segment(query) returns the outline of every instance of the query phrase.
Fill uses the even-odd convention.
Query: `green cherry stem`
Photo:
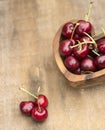
[[[94,37],[96,37],[100,35],[104,34],[105,37],[105,29],[103,28],[101,28],[102,32],[100,32],[92,36],[94,40]]]
[[[38,97],[31,93],[27,90],[21,87],[20,90],[24,91],[25,92],[36,99],[38,98]]]
[[[83,41],[85,42],[81,42],[79,41],[81,45],[86,44],[95,44],[91,41],[87,42]],[[73,46],[70,46],[71,50],[72,49],[79,46],[79,44],[77,44]]]
[[[92,52],[98,56],[99,56],[101,55],[96,52],[97,51],[92,50]]]
[[[93,3],[94,2],[90,2],[88,12],[85,16],[85,20],[88,21],[90,16],[91,11]]]
[[[97,45],[95,41],[88,33],[84,32],[84,34],[88,36],[92,41],[96,48],[97,48]]]
[[[76,23],[76,24],[73,30],[70,40],[73,39],[74,33],[76,29],[79,24],[80,23]]]

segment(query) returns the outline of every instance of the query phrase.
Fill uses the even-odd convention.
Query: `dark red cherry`
[[[61,41],[59,48],[59,53],[60,51],[61,56],[66,56],[71,55],[73,49],[70,48],[70,46],[72,46],[76,44],[76,42],[72,39],[70,40],[65,40]]]
[[[72,70],[76,70],[79,66],[79,62],[75,57],[71,56],[70,56],[66,58],[64,62],[65,66],[69,69]]]
[[[85,35],[84,32],[89,33],[87,34],[91,33],[92,29],[92,26],[90,22],[84,20],[80,20],[76,22],[79,23],[79,24],[76,29],[76,33],[81,36]]]
[[[71,22],[66,23],[63,27],[62,31],[62,35],[65,36],[65,37],[70,39],[70,38],[72,34],[72,32],[74,28],[74,24]]]
[[[38,102],[41,107],[47,107],[48,105],[48,100],[46,96],[42,94],[38,95],[38,97],[35,101],[35,105],[36,103],[38,107]]]
[[[94,60],[93,60],[89,58],[86,58],[82,60],[81,63],[81,69],[85,71],[95,71],[96,69],[95,65]]]
[[[82,38],[81,36],[80,42],[82,42],[86,41],[88,43],[92,40],[87,36],[83,36]]]
[[[101,56],[96,57],[95,62],[96,66],[100,69],[101,69],[105,68],[105,55],[101,55]]]
[[[25,114],[26,115],[30,116],[33,108],[34,108],[35,105],[34,102],[30,101],[22,101],[20,104],[20,108],[21,112]]]
[[[75,41],[80,39],[80,36],[79,35],[75,33],[73,37],[73,38]]]
[[[73,52],[75,56],[76,57],[81,60],[81,59],[85,58],[88,54],[89,53],[89,49],[87,44],[82,44],[82,50],[80,50],[79,46],[74,48],[73,51]]]
[[[36,107],[34,108],[33,108],[32,112],[32,116],[34,120],[39,121],[43,121],[47,118],[48,114],[48,110],[47,112],[46,108],[42,107],[38,108],[40,107]]]
[[[100,52],[104,54],[105,54],[105,39],[101,39],[103,40],[100,40],[97,42],[98,46],[99,53]]]
[[[76,74],[80,75],[81,73],[81,68],[80,67],[78,68],[73,72]]]

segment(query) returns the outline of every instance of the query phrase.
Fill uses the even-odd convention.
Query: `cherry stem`
[[[76,23],[76,24],[72,32],[72,34],[70,40],[73,39],[74,34],[76,29],[79,24],[80,23]]]
[[[41,111],[41,109],[39,101],[37,102],[38,104],[38,109],[40,113]]]
[[[27,90],[23,88],[21,88],[19,89],[25,92],[36,99],[38,98],[38,97],[31,93]]]
[[[83,42],[81,42],[79,41],[81,45],[86,44],[94,44],[94,42],[88,41],[90,42],[86,42],[86,40]],[[77,44],[73,46],[70,46],[71,49],[79,46],[79,44]]]
[[[88,33],[84,32],[84,34],[88,36],[92,41],[96,48],[97,48],[97,45],[95,41]]]
[[[92,50],[92,52],[98,56],[99,56],[101,55],[96,52],[97,51]]]
[[[78,52],[79,54],[82,49],[82,45],[80,41],[78,39],[78,42],[79,48]]]
[[[98,34],[93,35],[93,38],[102,34],[104,34],[105,36],[105,29],[104,28],[100,28],[102,29],[102,32],[96,33]]]
[[[93,3],[94,2],[90,2],[88,12],[85,16],[85,20],[88,21],[90,16],[91,10]]]
[[[40,85],[37,90],[37,97],[39,95],[40,91]]]

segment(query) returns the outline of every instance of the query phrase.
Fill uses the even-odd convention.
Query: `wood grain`
[[[52,43],[56,32],[60,26],[67,21],[73,18],[79,19],[84,17],[84,15],[88,8],[89,0],[84,1],[82,0],[76,1],[78,0],[0,0],[0,64],[0,115],[0,130],[64,130],[105,130],[105,85],[101,82],[100,87],[96,87],[89,89],[73,89],[65,78],[61,74],[58,69],[55,62],[53,54]],[[41,85],[41,92],[47,95],[49,102],[48,110],[49,112],[49,116],[47,120],[42,123],[38,123],[34,121],[30,117],[26,117],[20,113],[19,108],[19,103],[23,100],[33,100],[30,96],[20,91],[19,87],[23,85],[27,89],[34,92],[37,90],[37,86]],[[105,4],[105,0],[95,0],[90,20],[94,25],[96,32],[99,32],[101,27],[105,27],[105,10],[104,12]]]

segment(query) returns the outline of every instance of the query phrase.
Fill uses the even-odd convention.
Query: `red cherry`
[[[81,73],[81,68],[77,68],[74,72],[76,74],[80,75]]]
[[[82,60],[81,65],[81,69],[85,71],[95,71],[96,69],[95,64],[93,60],[89,58],[86,58]]]
[[[84,32],[89,33],[87,34],[91,33],[92,29],[92,26],[90,22],[84,20],[80,20],[76,23],[79,23],[78,27],[76,29],[76,33],[80,36],[81,36],[85,35]]]
[[[26,115],[30,116],[33,108],[34,108],[35,105],[34,102],[30,101],[22,101],[20,104],[20,108],[21,112],[25,114]]]
[[[87,36],[83,36],[80,40],[80,42],[84,42],[84,40],[88,43],[92,40]]]
[[[37,121],[43,121],[47,118],[48,114],[48,110],[47,112],[46,108],[40,106],[40,108],[38,107],[33,108],[32,113],[33,120],[34,119]]]
[[[101,69],[105,68],[105,55],[100,55],[102,56],[97,56],[95,60],[95,63],[98,68]]]
[[[42,94],[38,95],[38,97],[35,102],[35,104],[39,105],[38,104],[38,102],[41,107],[47,107],[48,105],[48,100],[46,96]]]
[[[73,38],[75,41],[80,39],[80,36],[79,35],[75,33],[73,37]]]
[[[65,66],[69,69],[72,70],[76,70],[79,66],[79,62],[75,57],[71,56],[70,56],[66,58],[64,62]]]
[[[71,22],[66,23],[63,27],[62,31],[62,35],[65,36],[65,37],[70,39],[70,38],[72,34],[72,32],[74,28],[74,24]]]
[[[75,45],[76,44],[74,40],[72,39],[70,40],[63,40],[60,44],[59,49],[59,53],[60,51],[61,56],[66,56],[71,55],[72,51],[73,50],[69,47]]]
[[[81,60],[81,59],[85,58],[88,54],[89,53],[89,49],[87,44],[82,44],[82,49],[81,51],[79,47],[75,47],[73,50],[73,52],[75,56],[76,57]]]
[[[105,39],[102,39],[97,42],[98,46],[99,53],[100,52],[104,54],[105,54]]]

